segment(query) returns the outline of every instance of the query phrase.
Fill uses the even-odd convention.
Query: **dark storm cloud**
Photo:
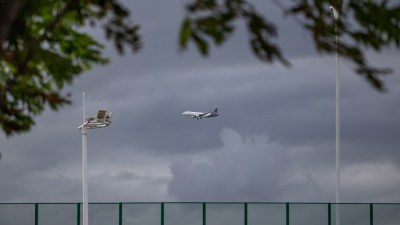
[[[184,159],[173,164],[171,168],[171,172],[173,176],[169,186],[169,193],[180,201],[262,201],[266,199],[277,200],[280,196],[280,191],[285,185],[283,177],[286,177],[289,169],[289,164],[285,158],[284,149],[277,143],[268,143],[268,139],[262,136],[253,136],[243,137],[233,130],[226,129],[221,132],[221,138],[223,143],[223,147],[215,151],[210,158],[203,162],[196,162],[196,158],[192,160]]]
[[[186,158],[175,162],[171,167],[172,178],[168,188],[169,195],[179,201],[298,201],[324,201],[329,202],[334,200],[334,164],[325,155],[329,153],[313,146],[293,147],[281,142],[272,141],[267,135],[242,135],[231,129],[226,129],[221,132],[222,147],[217,149],[213,152]],[[374,201],[397,202],[398,198],[395,193],[400,182],[398,175],[400,168],[396,164],[389,162],[367,162],[363,161],[345,165],[342,169],[342,187],[343,199],[348,202],[363,202]]]

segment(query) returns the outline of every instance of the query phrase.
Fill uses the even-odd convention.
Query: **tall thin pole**
[[[340,209],[339,205],[340,201],[340,70],[338,48],[339,39],[337,25],[337,21],[339,17],[338,13],[335,8],[332,6],[329,8],[331,9],[333,13],[335,26],[336,42],[336,225],[340,225]]]
[[[83,109],[82,107],[83,113],[83,122],[85,122],[86,117],[85,113],[86,115],[85,108],[85,92],[82,92],[82,99]]]
[[[83,225],[88,225],[88,199],[87,170],[87,131],[84,125],[82,128],[82,160],[83,186]],[[85,121],[85,94],[86,93],[82,92],[83,113],[83,121]]]
[[[339,65],[338,44],[338,34],[336,34],[336,204],[336,225],[340,225],[340,209],[339,205],[340,201],[340,70]],[[337,33],[337,28],[335,24],[335,29]]]

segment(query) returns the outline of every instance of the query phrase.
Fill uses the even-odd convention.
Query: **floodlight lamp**
[[[105,121],[111,123],[111,119],[112,113],[111,111],[105,118]]]
[[[94,117],[86,117],[85,121],[82,125],[77,128],[81,130],[84,129],[91,129],[102,128],[107,126],[110,125],[111,121],[111,114],[113,113],[109,113],[106,117],[106,110],[99,110],[96,116]]]

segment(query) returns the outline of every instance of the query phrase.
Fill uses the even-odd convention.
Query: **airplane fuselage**
[[[212,117],[216,117],[218,116],[217,112],[218,108],[217,107],[214,111],[206,112],[207,113],[202,112],[198,112],[186,111],[181,114],[183,115],[190,118],[197,119],[208,118]]]

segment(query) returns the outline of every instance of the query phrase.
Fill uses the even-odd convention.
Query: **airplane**
[[[218,115],[217,113],[218,109],[217,107],[214,111],[210,111],[205,113],[203,112],[196,112],[186,111],[181,114],[183,115],[190,118],[195,119],[200,119],[204,118],[217,117]]]

